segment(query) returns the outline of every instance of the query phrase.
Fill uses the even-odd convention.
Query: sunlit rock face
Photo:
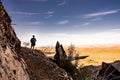
[[[28,73],[27,72],[27,67],[23,59],[20,59],[17,55],[18,51],[19,53],[20,47],[20,42],[18,38],[17,38],[15,33],[11,25],[11,20],[9,16],[5,10],[1,2],[0,3],[0,80],[30,80],[29,77]]]

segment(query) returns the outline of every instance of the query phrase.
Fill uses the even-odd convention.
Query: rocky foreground
[[[30,49],[26,48],[21,48],[21,50],[20,54],[17,54],[24,59],[28,67],[28,73],[30,77],[31,80],[72,80],[65,71],[65,70],[62,69],[57,66],[58,65],[54,63],[49,59],[40,51],[35,50],[34,52],[31,52]]]

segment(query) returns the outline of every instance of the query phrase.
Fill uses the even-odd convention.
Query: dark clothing
[[[31,38],[30,43],[31,41],[31,46],[35,46],[36,39],[35,38]]]
[[[35,43],[31,43],[31,46],[35,46]]]

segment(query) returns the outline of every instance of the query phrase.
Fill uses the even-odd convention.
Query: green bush
[[[73,65],[69,59],[67,60],[61,60],[57,62],[59,63],[57,63],[59,67],[63,68],[65,71],[66,69],[66,71],[73,79],[74,80],[90,80],[90,78],[92,74],[92,71],[88,68],[90,67],[84,67],[82,66],[78,67],[78,61],[80,60],[76,60],[74,64]],[[68,59],[70,56],[70,58],[74,57],[74,54],[77,58],[79,55],[77,53],[77,52],[74,45],[71,44],[68,48]]]
[[[92,71],[87,67],[81,67],[77,68],[76,65],[72,64],[69,60],[61,60],[60,62],[59,60],[58,66],[64,69],[65,71],[66,69],[66,71],[73,79],[74,80],[87,80],[91,77],[92,73]]]
[[[68,72],[70,74],[76,73],[74,72],[77,70],[75,66],[73,65],[72,64],[69,60],[62,60],[60,61],[59,62],[59,66],[64,69],[67,71],[65,72]]]
[[[90,79],[92,76],[92,71],[88,68],[90,67],[86,66],[84,67],[79,67],[78,71],[79,69],[79,72],[80,75],[79,76],[81,80],[90,80]]]

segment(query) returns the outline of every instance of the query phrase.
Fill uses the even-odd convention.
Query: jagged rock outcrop
[[[26,70],[27,68],[26,64],[25,64],[24,60],[20,59],[16,53],[18,53],[20,49],[20,42],[18,38],[17,38],[15,33],[11,25],[11,20],[9,16],[5,10],[1,2],[0,3],[0,80],[30,80],[29,77],[29,76]]]
[[[54,59],[60,61],[58,60],[63,60],[67,59],[67,56],[64,49],[63,50],[63,46],[57,41],[55,49],[56,49],[56,53],[54,57]]]
[[[103,62],[102,65],[102,69],[100,71],[98,76],[104,78],[102,79],[113,80],[120,80],[120,73],[112,64],[108,64]]]
[[[119,72],[120,68],[120,61],[116,61],[113,63],[107,63],[103,62],[102,65],[101,70],[100,68],[99,72],[94,79],[95,80],[120,80],[120,70]]]

